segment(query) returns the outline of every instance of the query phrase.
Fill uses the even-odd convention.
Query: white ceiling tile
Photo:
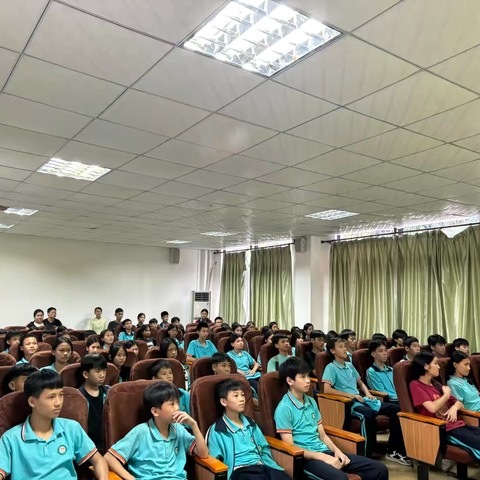
[[[283,168],[283,166],[275,163],[267,162],[252,158],[239,155],[235,155],[229,158],[228,158],[206,168],[208,170],[226,174],[235,175],[240,177],[252,179],[266,174],[274,172]]]
[[[248,123],[226,117],[222,115],[214,114],[180,135],[179,139],[217,149],[228,151],[234,153],[238,153],[275,135],[275,131],[252,125]]]
[[[0,147],[39,155],[52,156],[66,143],[65,139],[60,138],[11,127],[4,125],[0,125]]]
[[[287,190],[287,188],[258,181],[250,180],[245,182],[225,189],[231,192],[259,197],[269,196]]]
[[[276,213],[282,213],[297,216],[302,216],[311,214],[316,213],[322,210],[317,207],[305,205],[295,205],[286,207],[276,210]],[[291,223],[291,219],[286,222]]]
[[[480,178],[480,160],[479,160],[459,165],[436,171],[435,170],[435,175],[438,175],[447,179],[451,179],[462,182],[464,181],[466,182]]]
[[[138,157],[120,168],[124,171],[167,179],[173,179],[189,173],[193,171],[192,168],[160,160],[147,157]]]
[[[208,112],[176,102],[156,96],[133,90],[129,90],[123,95],[101,115],[103,119],[153,133],[174,137],[206,117]]]
[[[19,56],[19,55],[11,51],[4,49],[0,48],[0,89],[4,85],[10,74]],[[0,40],[1,38],[1,25],[0,27]],[[0,13],[1,11],[1,5],[0,7]]]
[[[198,170],[182,177],[180,182],[201,186],[206,186],[210,185],[220,189],[234,185],[235,185],[244,181],[244,179],[238,177],[227,175],[222,174],[214,172],[210,172],[203,170]]]
[[[252,196],[243,195],[222,191],[217,191],[201,197],[200,200],[206,202],[211,202],[220,204],[229,205],[235,206],[252,200]]]
[[[473,185],[480,186],[480,178],[476,178],[478,179],[468,179],[464,181],[467,183]]]
[[[0,178],[18,181],[24,181],[30,174],[31,176],[31,171],[22,170],[8,167],[0,166]]]
[[[402,79],[417,71],[416,67],[385,52],[356,39],[346,36],[324,49],[302,61],[275,77],[276,81],[335,103],[344,105],[363,97]]]
[[[390,208],[390,206],[386,206],[379,204],[371,202],[367,202],[359,203],[358,200],[351,199],[347,199],[343,197],[338,197],[348,201],[352,201],[356,203],[348,205],[357,213],[365,214],[374,212],[377,213]]]
[[[119,199],[115,198],[108,197],[81,193],[75,193],[69,197],[68,201],[74,202],[78,202],[87,204],[103,206],[108,206],[119,202]]]
[[[418,175],[418,171],[389,163],[383,163],[342,176],[343,178],[356,181],[377,185],[384,183]]]
[[[438,172],[435,172],[435,175],[423,174],[413,177],[391,182],[385,184],[384,186],[386,187],[413,193],[421,193],[425,190],[429,188],[439,187],[450,184],[455,182],[455,180],[444,178],[437,176]]]
[[[89,117],[59,109],[13,96],[2,94],[0,97],[0,123],[6,124],[16,127],[41,133],[53,135],[66,138],[70,138],[74,136],[93,119]]]
[[[53,188],[23,183],[16,188],[16,193],[28,195],[32,195],[49,199],[64,199],[72,195],[72,191],[62,190],[57,189]],[[53,176],[50,177],[54,178]],[[0,188],[1,190],[1,183]]]
[[[375,201],[382,200],[385,198],[398,196],[401,193],[384,187],[376,186],[360,190],[349,192],[348,191],[345,195],[351,198],[357,199],[365,201]]]
[[[73,179],[71,178],[39,173],[32,173],[26,181],[28,184],[57,189],[63,190],[74,191],[79,191],[86,187],[91,182],[85,180]]]
[[[391,86],[353,103],[348,106],[354,110],[376,118],[402,126],[444,111],[466,103],[478,97],[478,96],[466,90],[427,72],[420,72]]]
[[[113,198],[124,199],[128,199],[139,194],[143,193],[142,190],[138,190],[134,189],[103,184],[95,182],[92,183],[82,190],[82,193],[90,194],[109,197]]]
[[[35,155],[28,154],[6,149],[0,148],[0,165],[33,171],[36,170],[48,160],[48,158]]]
[[[143,202],[152,204],[163,205],[172,205],[181,203],[184,200],[180,197],[157,194],[148,192],[144,192],[133,199],[136,202]]]
[[[33,30],[49,0],[3,0],[0,3],[0,46],[21,52],[25,46]]]
[[[477,135],[470,137],[460,141],[457,141],[456,144],[474,151],[480,153],[480,135]]]
[[[285,169],[263,176],[259,180],[265,182],[293,188],[300,187],[321,181],[328,179],[328,176],[294,168],[285,168]]]
[[[168,195],[177,196],[185,198],[194,198],[209,194],[215,190],[199,186],[195,186],[191,184],[182,183],[174,181],[170,181],[152,190],[152,192],[157,193]]]
[[[449,185],[430,189],[422,191],[424,195],[441,199],[447,199],[473,194],[480,192],[480,188],[476,186],[470,185],[463,183],[457,183]]]
[[[126,200],[115,204],[115,208],[132,212],[151,212],[156,210],[159,208],[157,204],[142,203],[138,201]]]
[[[53,63],[124,85],[130,85],[134,82],[168,52],[172,47],[164,43],[145,36],[60,4],[53,2],[50,6],[27,50],[29,55],[53,62]]]
[[[307,205],[314,207],[318,207],[328,209],[339,209],[346,206],[358,203],[358,201],[353,199],[344,197],[336,196],[328,196],[328,197],[306,202]]]
[[[243,206],[248,208],[262,210],[270,212],[277,209],[286,207],[291,206],[291,203],[263,198],[256,198],[256,199],[248,202],[242,205]],[[271,216],[267,219],[272,220],[274,219]]]
[[[303,187],[305,190],[331,194],[332,195],[340,194],[357,190],[362,189],[369,186],[365,184],[339,178],[333,178],[314,184]]]
[[[5,179],[1,179],[0,177],[0,191],[12,191],[21,184],[19,182],[11,180]]]
[[[224,0],[177,0],[173,2],[159,2],[155,0],[109,0],[66,0],[67,3],[123,25],[175,43],[179,42],[214,12],[222,4]]]
[[[277,136],[243,152],[244,155],[263,160],[290,166],[327,152],[333,149],[329,146],[285,134],[281,134]]]
[[[395,130],[346,147],[347,150],[384,160],[391,160],[432,148],[442,143],[433,139],[404,130],[400,129]]]
[[[480,99],[467,104],[415,123],[409,126],[409,129],[444,141],[451,142],[475,135],[480,133]]]
[[[213,111],[217,110],[229,103],[264,81],[261,76],[194,52],[177,48],[172,51],[134,85],[135,89],[151,93],[197,107]]]
[[[458,202],[469,204],[478,205],[480,206],[480,192],[476,194],[466,195],[455,198],[455,201]]]
[[[342,175],[378,164],[380,161],[368,157],[343,150],[338,149],[333,151],[299,164],[295,167],[302,169],[334,176],[338,176]]]
[[[95,117],[111,104],[119,94],[124,91],[124,87],[90,76],[51,64],[25,55],[17,66],[5,89],[7,93],[56,107]]]
[[[322,194],[315,192],[311,192],[303,190],[297,189],[293,189],[281,193],[270,196],[269,199],[274,200],[296,203],[305,203],[305,202],[321,198],[327,197],[327,194]]]
[[[290,131],[291,134],[338,147],[344,146],[394,129],[395,127],[391,125],[345,109],[338,109],[324,116],[304,124]]]
[[[460,8],[449,0],[407,0],[399,3],[394,7],[368,23],[355,32],[359,36],[384,49],[424,67],[430,66],[455,55],[467,49],[480,44],[480,31],[478,27],[480,20],[480,4],[474,0],[464,0]],[[445,41],[446,37],[452,41]]]
[[[222,205],[195,200],[189,200],[187,201],[177,205],[180,207],[196,210],[210,211],[218,209],[222,207]]]
[[[409,167],[428,172],[471,161],[479,157],[479,155],[468,150],[451,145],[443,145],[429,150],[397,159],[394,163],[400,164]]]
[[[267,81],[224,108],[220,113],[269,128],[281,131],[287,130],[337,108],[332,104],[285,86],[271,81]]]
[[[230,156],[230,152],[221,151],[190,143],[172,139],[148,152],[148,156],[172,162],[186,165],[197,168],[202,168]]]

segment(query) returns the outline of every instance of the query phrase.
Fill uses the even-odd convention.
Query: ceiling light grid
[[[164,243],[171,244],[185,244],[192,243],[191,241],[181,240],[169,240],[171,241],[167,241]]]
[[[58,158],[51,158],[48,162],[37,170],[37,172],[47,174],[83,180],[94,181],[111,171],[111,169],[93,165],[88,165],[77,162],[68,161]]]
[[[3,211],[3,213],[9,214],[13,214],[21,216],[30,216],[38,212],[38,210],[22,208],[20,208],[10,207]],[[0,210],[1,212],[1,207]]]
[[[343,218],[359,215],[360,214],[352,212],[337,210],[326,210],[326,211],[305,215],[305,217],[326,220],[331,220],[329,221],[337,220]]]
[[[202,233],[202,235],[218,237],[226,237],[236,235],[239,233],[233,232],[224,232],[216,231],[212,231],[210,232]]]
[[[15,225],[13,224],[6,224],[0,223],[0,229],[9,229],[13,227]]]

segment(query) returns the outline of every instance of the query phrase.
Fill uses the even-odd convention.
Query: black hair
[[[161,408],[164,403],[171,401],[179,402],[179,392],[176,386],[170,383],[164,381],[160,381],[155,383],[149,387],[144,391],[143,397],[143,401],[144,407],[147,411],[151,412],[152,408]]]
[[[3,387],[4,394],[5,393],[13,391],[9,388],[9,383],[16,380],[18,377],[25,376],[29,376],[38,370],[37,368],[28,363],[18,363],[9,370],[4,380]]]
[[[56,330],[57,334],[59,333],[66,332],[68,333],[68,329],[67,327],[62,325],[63,326],[58,326]]]
[[[225,345],[225,353],[230,352],[228,351],[234,350],[234,347],[232,345],[238,338],[242,338],[242,336],[238,334],[233,333],[229,336],[228,340]]]
[[[292,348],[295,348],[297,340],[305,338],[303,336],[303,332],[301,331],[294,331],[291,336],[290,339],[290,344]]]
[[[405,338],[404,343],[404,347],[406,347],[410,348],[412,343],[416,343],[415,342],[419,343],[419,341],[416,337],[412,336],[409,336]]]
[[[231,326],[226,323],[222,323],[222,325],[220,329],[218,330],[221,331],[231,331]]]
[[[326,334],[325,339],[328,344],[328,341],[332,338],[338,338],[339,336],[336,331],[332,330],[331,330]]]
[[[180,323],[180,321],[179,317],[175,317],[177,316],[173,317],[172,317],[170,321],[171,324],[178,323],[176,322]]]
[[[345,339],[344,339],[340,337],[331,337],[333,338],[329,338],[327,344],[327,350],[333,360],[335,358],[334,354],[330,351],[333,349],[335,349],[335,347],[336,343],[341,342],[345,342]]]
[[[136,330],[135,334],[135,338],[138,339],[143,340],[143,332],[147,330],[148,328],[151,332],[151,329],[150,324],[143,324],[141,327]]]
[[[55,335],[56,333],[55,327],[53,325],[49,324],[48,323],[42,331],[42,337],[46,334]]]
[[[177,325],[176,325],[172,323],[171,322],[167,328],[167,333],[174,329],[179,330]]]
[[[20,346],[23,346],[26,339],[30,337],[35,339],[37,342],[38,345],[38,340],[36,335],[31,333],[27,333],[21,338],[20,342]],[[25,353],[19,348],[18,352],[20,357],[20,358],[24,358]]]
[[[161,315],[162,320],[165,315],[169,315],[168,311],[163,311],[162,310]]]
[[[269,337],[275,334],[270,330],[266,330],[263,336],[262,345],[267,343]]]
[[[246,326],[247,330],[249,326],[252,325],[256,330],[256,326],[254,322],[252,321],[248,321],[250,322],[247,322]]]
[[[67,344],[69,345],[71,349],[71,351],[72,355],[74,351],[73,349],[73,345],[71,341],[68,337],[60,336],[61,337],[57,337],[52,347],[52,351],[55,351],[59,345],[60,346],[62,344]]]
[[[43,315],[44,313],[45,312],[41,309],[37,309],[35,310],[34,310],[33,314],[33,318],[35,318],[38,313],[41,312]]]
[[[22,335],[19,330],[14,330],[16,329],[7,331],[6,335],[5,340],[7,343],[13,339],[11,338],[18,337],[21,339]]]
[[[305,325],[304,323],[303,330],[303,336],[305,337],[307,334],[308,336],[307,331],[309,327],[315,328],[314,327],[312,323],[306,323]]]
[[[127,354],[126,349],[123,344],[117,343],[115,343],[111,346],[108,357],[110,362],[114,363],[114,359],[118,353],[120,349],[122,349],[126,352],[124,353]]]
[[[237,322],[233,322],[231,326],[231,330],[234,331],[238,328],[241,327],[242,329],[242,336],[243,334],[243,328],[241,324]]]
[[[115,308],[115,314],[119,313],[123,313],[125,311],[121,308],[117,308],[116,310]]]
[[[162,368],[172,369],[172,365],[170,361],[163,359],[161,359],[156,362],[153,365],[150,372],[150,377],[153,378],[157,378],[158,373],[159,373]]]
[[[226,362],[231,363],[231,358],[224,352],[216,352],[211,356],[211,360],[210,363],[212,366],[221,363]]]
[[[47,390],[59,389],[63,388],[63,382],[60,376],[57,372],[50,369],[35,371],[30,375],[28,377],[25,382],[24,389],[25,395],[27,399],[31,397],[38,399],[44,390],[49,389]]]
[[[215,317],[214,321],[216,321],[218,319],[222,320],[222,324],[223,322],[223,318],[219,316]]]
[[[381,342],[386,344],[388,339],[387,338],[384,334],[380,333],[376,333],[372,335],[372,341],[381,341]]]
[[[132,348],[134,346],[135,346],[139,347],[138,343],[134,340],[128,340],[124,345],[125,350]]]
[[[55,310],[57,310],[56,307],[49,307],[47,310],[47,314],[48,314],[53,310],[57,311]]]
[[[98,336],[97,335],[96,331],[92,330],[85,330],[83,333],[85,339],[92,335],[94,336]]]
[[[149,320],[149,325],[154,324],[154,323],[158,324],[158,320],[155,318],[153,318]]]
[[[230,379],[226,379],[219,382],[215,385],[215,403],[220,412],[224,410],[223,406],[220,402],[221,399],[226,399],[229,393],[233,391],[244,391],[244,386],[237,380]]]
[[[324,338],[325,340],[325,335],[323,331],[319,330],[313,330],[310,335],[310,339],[312,340],[315,338]]]
[[[132,320],[127,318],[127,319],[122,320],[121,324],[122,322],[121,332],[126,332],[126,330],[125,326],[126,322],[131,322],[132,324],[131,332],[132,331],[133,333],[134,329],[133,322]]]
[[[209,313],[207,309],[203,309],[202,308],[201,313],[206,312],[208,316],[208,312]]]
[[[463,338],[458,338],[453,341],[453,347],[455,350],[461,346],[469,347],[469,341]]]
[[[273,321],[271,322],[270,322],[268,326],[271,331],[273,326],[273,325],[277,325],[278,328],[278,323],[274,321]]]
[[[104,356],[97,353],[86,354],[81,360],[80,369],[81,375],[84,372],[89,372],[92,370],[107,370],[107,362]]]
[[[293,334],[295,332],[302,332],[302,331],[298,326],[294,326],[290,329],[290,333]]]
[[[88,346],[89,347],[95,343],[99,343],[101,347],[101,341],[99,337],[97,336],[90,336],[86,341],[86,347],[88,350]]]
[[[395,343],[398,338],[400,338],[404,341],[407,337],[408,336],[405,330],[400,329],[396,329],[392,334],[392,339],[393,339]]]
[[[282,383],[287,384],[286,379],[289,378],[294,380],[298,374],[310,374],[310,369],[307,363],[302,359],[298,357],[289,357],[280,365],[279,370],[280,379]]]
[[[103,312],[103,309],[100,307],[95,307],[94,312],[99,309]]]
[[[200,322],[197,324],[197,328],[196,329],[198,333],[202,328],[206,328],[209,329],[209,325],[205,322]]]
[[[428,337],[427,342],[430,348],[435,347],[435,345],[439,344],[442,345],[446,344],[446,341],[444,337],[439,334],[433,334]]]
[[[170,344],[173,344],[176,348],[178,354],[178,347],[176,343],[170,338],[166,338],[161,342],[160,347],[160,357],[163,358],[167,358],[167,354]]]
[[[271,330],[269,326],[263,326],[261,329],[262,334],[263,336],[266,332]]]
[[[272,337],[271,345],[275,346],[275,345],[279,343],[281,339],[287,339],[288,341],[288,336],[285,334],[281,333],[279,334],[274,334],[273,339]]]
[[[379,347],[384,346],[385,348],[386,344],[385,343],[379,340],[373,340],[369,342],[368,346],[369,352],[370,354],[377,350]]]
[[[339,337],[344,340],[349,340],[347,339],[351,336],[356,336],[356,334],[353,330],[349,329],[345,329],[340,333]]]
[[[424,351],[420,351],[414,358],[412,362],[411,369],[411,381],[418,380],[422,376],[426,374],[425,365],[430,365],[431,363],[436,357],[432,352]]]
[[[2,334],[2,335],[7,333],[7,331],[5,329],[1,328],[0,329],[0,334]]]
[[[466,353],[459,350],[454,350],[452,353],[449,361],[446,368],[447,378],[455,374],[455,368],[454,363],[458,364],[462,361],[469,358],[469,357]]]

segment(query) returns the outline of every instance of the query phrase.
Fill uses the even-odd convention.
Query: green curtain
[[[480,227],[471,227],[450,239],[440,230],[414,235],[405,235],[401,237],[372,239],[333,243],[330,258],[330,287],[331,323],[333,329],[353,328],[360,338],[369,338],[375,331],[390,335],[394,329],[401,328],[418,337],[423,344],[431,333],[441,333],[449,342],[458,337],[465,337],[471,342],[471,351],[476,351],[480,345],[480,331],[474,327],[480,318]]]
[[[220,315],[229,324],[236,322],[244,325],[245,319],[245,313],[243,305],[244,289],[245,253],[228,253],[224,254],[221,280],[220,301],[219,309]]]
[[[255,250],[251,252],[250,275],[250,320],[257,325],[267,325],[272,321],[276,321],[281,329],[290,329],[293,325],[292,277],[292,260],[290,246],[277,248]]]

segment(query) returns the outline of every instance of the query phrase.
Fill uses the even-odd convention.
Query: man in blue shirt
[[[81,465],[89,460],[94,467],[97,479],[108,480],[108,468],[105,461],[78,422],[59,417],[63,402],[63,383],[59,375],[51,369],[32,373],[25,382],[24,391],[28,402],[32,409],[32,413],[23,424],[18,425],[7,431],[0,439],[0,478],[4,480],[9,474],[12,480],[34,480],[38,479],[61,480],[70,480],[77,479],[74,464]]]
[[[204,322],[197,323],[198,340],[192,341],[189,343],[187,351],[187,360],[193,361],[195,359],[206,357],[210,357],[218,351],[211,341],[207,339],[210,333],[210,330],[208,324]]]

